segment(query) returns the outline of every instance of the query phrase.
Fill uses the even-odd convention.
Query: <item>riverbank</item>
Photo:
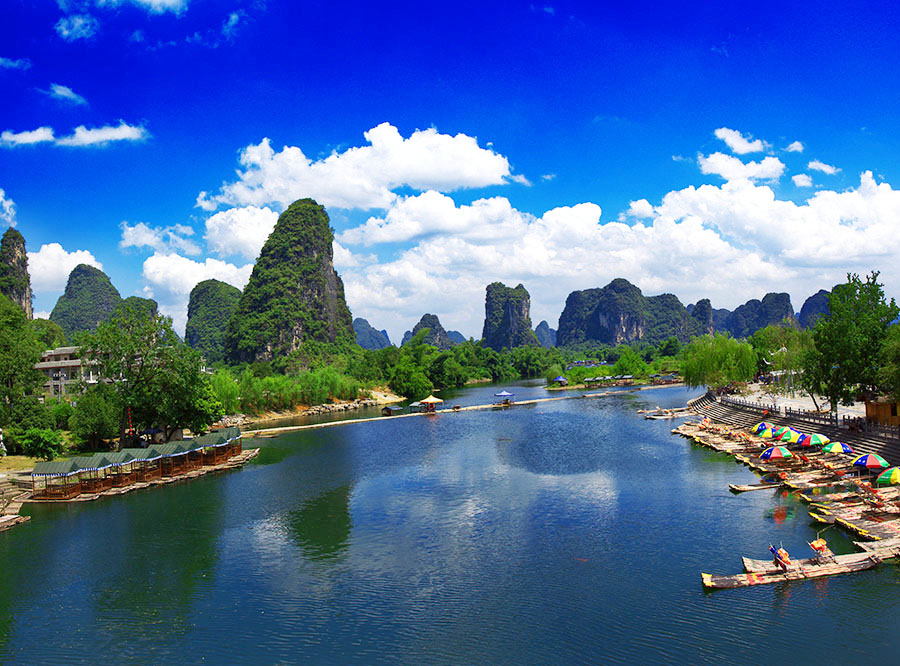
[[[369,390],[370,397],[347,401],[336,400],[331,403],[309,406],[299,405],[293,410],[271,411],[256,415],[239,414],[227,415],[211,427],[248,427],[268,421],[297,417],[310,416],[345,412],[403,402],[407,398],[395,394],[384,387]]]
[[[622,384],[612,384],[603,388],[620,388],[624,387],[645,388],[683,387],[686,385],[682,382],[665,384],[654,384],[648,382],[644,383]],[[575,385],[557,386],[546,386],[545,389],[549,391],[582,390],[587,390],[589,387],[585,384],[573,384]]]
[[[758,402],[773,404],[780,407],[787,407],[809,411],[823,410],[827,412],[829,405],[828,398],[816,396],[818,407],[810,396],[798,392],[791,396],[775,395],[766,392],[766,385],[760,384],[748,384],[747,392],[738,396],[742,399]],[[839,405],[838,410],[839,415],[846,415],[854,417],[866,417],[865,402],[855,402],[849,406]]]

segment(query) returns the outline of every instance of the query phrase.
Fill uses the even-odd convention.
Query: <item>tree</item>
[[[190,427],[192,431],[201,431],[223,414],[222,406],[215,398],[208,380],[201,372],[201,355],[181,342],[172,330],[170,318],[146,310],[125,305],[93,332],[85,334],[82,340],[82,355],[90,363],[95,363],[101,377],[112,379],[123,410],[130,408],[133,424],[138,430],[159,426],[168,441],[179,428]],[[123,415],[121,433],[124,437],[125,419]]]
[[[804,382],[813,390],[828,397],[832,409],[836,412],[838,404],[851,405],[859,393],[874,395],[877,389],[888,328],[900,312],[893,298],[887,301],[882,286],[877,280],[879,273],[875,270],[862,281],[857,274],[848,274],[847,283],[836,286],[829,296],[829,312],[818,319],[813,329],[814,346],[803,358]]]
[[[42,459],[48,461],[52,460],[63,451],[62,434],[58,431],[49,429],[29,428],[20,437],[22,451],[24,455]]]
[[[34,369],[34,365],[40,360],[41,348],[23,310],[7,297],[0,293],[0,426],[7,426],[14,423],[13,414],[16,410],[16,403],[25,400],[42,384],[43,378],[40,372]]]
[[[713,387],[724,386],[734,382],[746,381],[752,378],[755,372],[756,360],[754,351],[749,343],[733,339],[727,334],[718,333],[713,336],[707,335],[696,338],[684,348],[684,360],[682,374],[687,384],[692,387],[705,386]]]
[[[95,450],[99,448],[102,441],[114,438],[119,432],[121,410],[115,390],[110,384],[100,383],[89,387],[85,391],[78,399],[73,412],[69,420],[69,428],[77,439],[88,444],[90,448]]]
[[[34,331],[36,338],[44,350],[58,348],[66,345],[67,341],[64,333],[62,329],[58,324],[47,319],[36,318],[31,321],[31,326]]]
[[[889,394],[894,401],[900,401],[900,326],[892,326],[888,332],[882,352],[882,366],[879,375],[879,384],[882,390]]]

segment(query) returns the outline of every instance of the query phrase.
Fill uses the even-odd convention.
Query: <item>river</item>
[[[646,421],[635,413],[640,408],[681,406],[698,391],[665,388],[596,399],[557,401],[499,411],[449,413],[405,419],[383,419],[244,442],[263,447],[259,457],[243,469],[86,503],[30,506],[31,521],[0,535],[0,663],[9,664],[133,663],[140,664],[330,664],[835,663],[877,659],[890,661],[900,615],[900,576],[894,563],[849,576],[713,592],[703,591],[699,572],[738,573],[742,555],[765,558],[769,543],[783,544],[794,556],[806,556],[806,541],[816,536],[803,505],[779,490],[732,496],[727,484],[754,482],[754,475],[727,457],[700,448],[668,432],[678,421]],[[477,404],[502,387],[477,385],[446,396],[448,404]],[[835,527],[823,533],[836,553],[852,551],[851,542]],[[547,393],[533,383],[506,387],[523,399]]]

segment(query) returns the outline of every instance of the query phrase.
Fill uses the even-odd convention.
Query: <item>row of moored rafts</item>
[[[793,558],[783,549],[769,545],[773,558],[764,560],[743,558],[744,572],[733,575],[700,574],[706,588],[732,588],[827,576],[870,569],[886,559],[900,556],[900,484],[900,468],[892,467],[877,454],[860,454],[842,442],[831,442],[821,435],[801,433],[793,429],[763,422],[748,431],[711,423],[708,418],[698,422],[687,422],[671,431],[717,451],[728,453],[762,476],[759,484],[731,485],[730,490],[735,493],[784,487],[797,492],[800,499],[810,504],[810,516],[818,522],[841,525],[866,541],[855,542],[862,552],[840,555],[833,555],[824,539],[819,538],[809,543],[812,557],[801,559]],[[825,488],[834,491],[823,495],[815,495]]]

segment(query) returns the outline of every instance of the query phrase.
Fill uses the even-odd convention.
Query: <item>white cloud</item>
[[[92,16],[88,14],[75,14],[63,17],[55,24],[55,29],[59,36],[63,39],[70,42],[82,39],[89,39],[95,35],[99,28],[99,22]]]
[[[56,144],[62,146],[74,146],[78,147],[89,146],[102,146],[111,142],[122,141],[139,141],[147,139],[151,134],[142,126],[131,126],[121,120],[118,126],[107,125],[102,127],[89,129],[82,125],[76,128],[72,135],[57,139]]]
[[[753,161],[746,163],[735,157],[724,154],[719,151],[708,156],[698,155],[698,161],[702,173],[719,175],[729,181],[738,179],[759,180],[778,180],[784,172],[785,165],[777,158],[769,156],[758,162]]]
[[[808,168],[822,172],[829,175],[833,175],[840,171],[840,169],[831,165],[825,163],[818,160],[813,160],[808,163]]]
[[[525,284],[532,296],[532,321],[548,320],[554,325],[571,290],[603,286],[617,276],[634,281],[648,296],[672,290],[685,304],[708,296],[716,307],[732,307],[770,291],[790,291],[796,308],[811,294],[843,280],[847,271],[862,273],[880,268],[887,293],[900,293],[900,270],[893,269],[900,247],[895,221],[900,218],[900,192],[864,171],[858,187],[843,192],[819,191],[803,203],[777,199],[772,188],[743,179],[668,192],[656,207],[640,198],[628,208],[642,220],[632,224],[602,220],[600,208],[591,202],[550,210],[539,217],[517,210],[501,196],[457,206],[444,195],[431,192],[397,201],[381,218],[373,218],[341,235],[340,242],[351,247],[380,242],[385,256],[393,239],[414,239],[413,247],[397,249],[389,259],[376,264],[361,262],[352,254],[341,270],[351,311],[379,328],[388,328],[393,339],[409,329],[424,312],[436,312],[445,327],[478,337],[482,326],[482,311],[471,304],[483,302],[484,286],[495,280]],[[444,231],[437,234],[422,232],[432,225]]]
[[[741,155],[756,152],[762,152],[767,146],[761,139],[751,140],[743,136],[739,131],[723,127],[714,131],[715,136],[726,143],[733,152]]]
[[[12,199],[7,197],[5,191],[0,187],[0,220],[6,223],[10,226],[15,226],[16,222],[16,211],[15,204]]]
[[[813,184],[811,176],[807,174],[798,174],[791,177],[795,186],[800,187],[812,187]]]
[[[416,130],[407,138],[402,137],[396,127],[388,123],[382,123],[363,134],[370,145],[350,148],[316,161],[310,160],[299,147],[287,146],[276,154],[266,137],[258,145],[250,145],[241,152],[240,162],[244,169],[236,182],[224,184],[218,194],[199,193],[196,205],[211,212],[221,205],[248,206],[276,205],[283,208],[300,197],[311,196],[326,207],[371,209],[389,207],[397,196],[392,190],[403,186],[422,191],[431,189],[443,192],[500,184],[513,180],[507,158],[489,149],[479,148],[476,138],[464,134],[450,135],[438,133],[436,129]]]
[[[32,288],[35,293],[60,291],[64,289],[70,272],[79,264],[88,264],[102,270],[102,264],[96,260],[92,253],[86,250],[67,251],[58,243],[43,244],[37,252],[28,252],[28,267]]]
[[[221,29],[221,35],[227,39],[232,39],[236,33],[238,24],[246,15],[241,9],[230,13],[223,23]]]
[[[550,181],[554,180],[557,176],[557,174],[553,173],[549,173],[547,174],[543,174],[540,176],[541,180],[546,181]]]
[[[53,98],[65,101],[77,105],[87,105],[87,102],[84,97],[76,93],[69,87],[55,83],[51,83],[49,91],[41,91]]]
[[[803,152],[805,146],[799,141],[794,141],[786,147],[784,151],[791,152]]]
[[[642,219],[652,217],[654,212],[653,207],[646,199],[642,199],[630,202],[629,208],[626,212],[626,216]]]
[[[187,8],[189,3],[188,0],[131,0],[136,5],[145,8],[152,13],[162,13],[170,11],[176,14],[182,14]]]
[[[274,228],[279,214],[267,207],[249,206],[229,209],[216,213],[207,220],[205,238],[209,250],[222,257],[239,255],[249,260],[255,260],[268,237]]]
[[[155,299],[159,303],[161,312],[172,317],[176,330],[183,332],[187,317],[187,306],[190,292],[197,283],[206,279],[217,279],[228,283],[240,289],[247,285],[253,267],[252,263],[240,267],[220,260],[209,258],[200,262],[172,253],[156,253],[144,261],[142,275],[145,282],[144,295]]]
[[[18,132],[18,134],[7,129],[0,134],[0,145],[7,147],[11,147],[46,142],[55,142],[53,128],[45,127],[40,127],[34,130]]]
[[[10,147],[40,143],[53,143],[58,146],[80,147],[93,146],[102,147],[112,142],[123,141],[141,141],[150,137],[150,133],[143,126],[131,126],[121,120],[118,126],[109,125],[102,127],[89,129],[82,125],[76,128],[72,135],[55,138],[53,129],[49,127],[41,127],[34,130],[15,133],[9,130],[0,133],[0,146]]]
[[[351,244],[396,243],[438,234],[450,234],[457,237],[476,238],[495,238],[505,233],[504,223],[513,217],[522,214],[514,210],[507,199],[503,197],[476,200],[470,205],[457,206],[449,196],[430,190],[419,195],[399,199],[383,218],[372,217],[363,225],[345,231],[337,237],[342,243]]]
[[[148,247],[159,253],[181,252],[191,255],[200,254],[200,247],[187,237],[194,235],[194,230],[188,226],[178,224],[166,227],[151,227],[142,222],[136,224],[132,226],[124,221],[120,224],[122,235],[119,245],[120,249]]]
[[[51,313],[46,311],[34,311],[33,314],[33,318],[36,319],[49,319]]]
[[[12,69],[27,70],[32,66],[32,62],[28,58],[14,59],[0,57],[0,69]]]

